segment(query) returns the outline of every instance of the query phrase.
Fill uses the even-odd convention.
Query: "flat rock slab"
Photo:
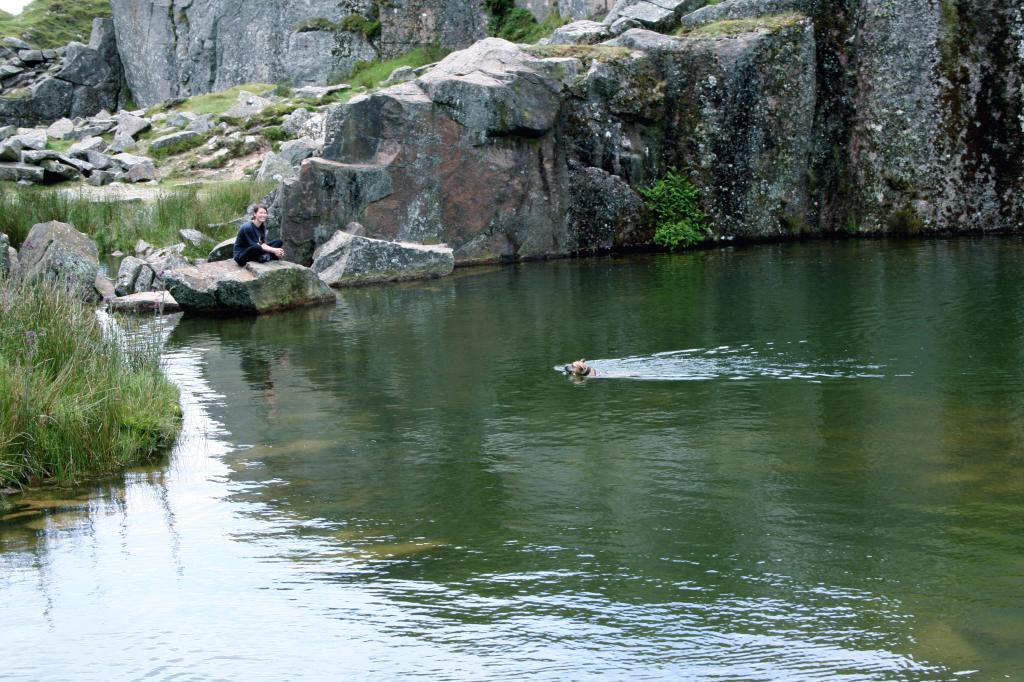
[[[166,291],[136,293],[111,299],[108,303],[108,311],[119,312],[134,314],[166,314],[180,312],[181,308],[175,299]]]
[[[315,251],[312,268],[322,280],[334,287],[389,281],[398,281],[446,276],[451,273],[454,267],[453,250],[447,246],[385,241],[363,237],[340,231]]]
[[[255,315],[298,307],[334,302],[335,294],[311,269],[293,263],[280,261],[263,264],[249,263],[240,268],[232,259],[182,268],[165,272],[164,277],[168,291],[186,313],[208,315]]]

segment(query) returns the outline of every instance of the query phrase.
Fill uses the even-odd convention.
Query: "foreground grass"
[[[180,242],[178,231],[185,228],[198,229],[216,242],[235,236],[237,228],[231,221],[242,216],[248,206],[261,200],[272,190],[276,183],[244,180],[231,182],[164,189],[153,202],[127,201],[108,198],[97,200],[60,190],[28,188],[0,189],[0,233],[6,233],[14,246],[19,247],[34,224],[55,220],[70,223],[96,241],[102,254],[116,250],[132,253],[137,240],[143,239],[157,248]],[[210,249],[187,246],[186,257],[205,257]]]
[[[126,344],[103,332],[93,307],[83,303],[58,284],[16,285],[0,281],[0,488],[18,487],[26,483],[50,479],[63,484],[111,473],[153,457],[172,444],[181,426],[178,390],[160,371],[157,343],[142,347]]]
[[[13,36],[18,37],[40,48],[54,48],[62,46],[73,40],[88,43],[92,28],[92,20],[97,17],[111,17],[110,0],[33,0],[17,15],[0,16],[0,36]]]

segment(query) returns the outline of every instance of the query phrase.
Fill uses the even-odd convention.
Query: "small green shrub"
[[[689,246],[705,239],[710,228],[707,216],[700,204],[700,191],[683,173],[671,168],[666,175],[651,186],[639,190],[656,220],[654,243],[672,249]]]
[[[266,140],[273,142],[278,142],[292,138],[281,126],[267,126],[258,131]]]
[[[502,38],[517,43],[534,43],[550,34],[557,28],[568,22],[555,12],[548,15],[544,22],[538,23],[530,11],[523,8],[515,7],[513,0],[485,0],[484,4],[485,8],[491,15],[487,28],[488,35]]]
[[[447,55],[448,51],[436,45],[428,45],[413,50],[394,59],[383,62],[377,61],[357,63],[348,81],[354,87],[375,88],[383,81],[396,69],[403,66],[408,66],[415,68],[438,61]]]

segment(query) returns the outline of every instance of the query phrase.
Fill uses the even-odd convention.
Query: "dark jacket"
[[[247,221],[240,228],[233,247],[233,258],[237,260],[245,251],[252,247],[266,242],[266,229],[265,224],[258,229],[251,221]]]

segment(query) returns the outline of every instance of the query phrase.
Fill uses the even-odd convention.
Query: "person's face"
[[[266,221],[268,214],[267,209],[260,207],[262,208],[257,209],[253,217],[254,222],[260,223],[260,224]]]

